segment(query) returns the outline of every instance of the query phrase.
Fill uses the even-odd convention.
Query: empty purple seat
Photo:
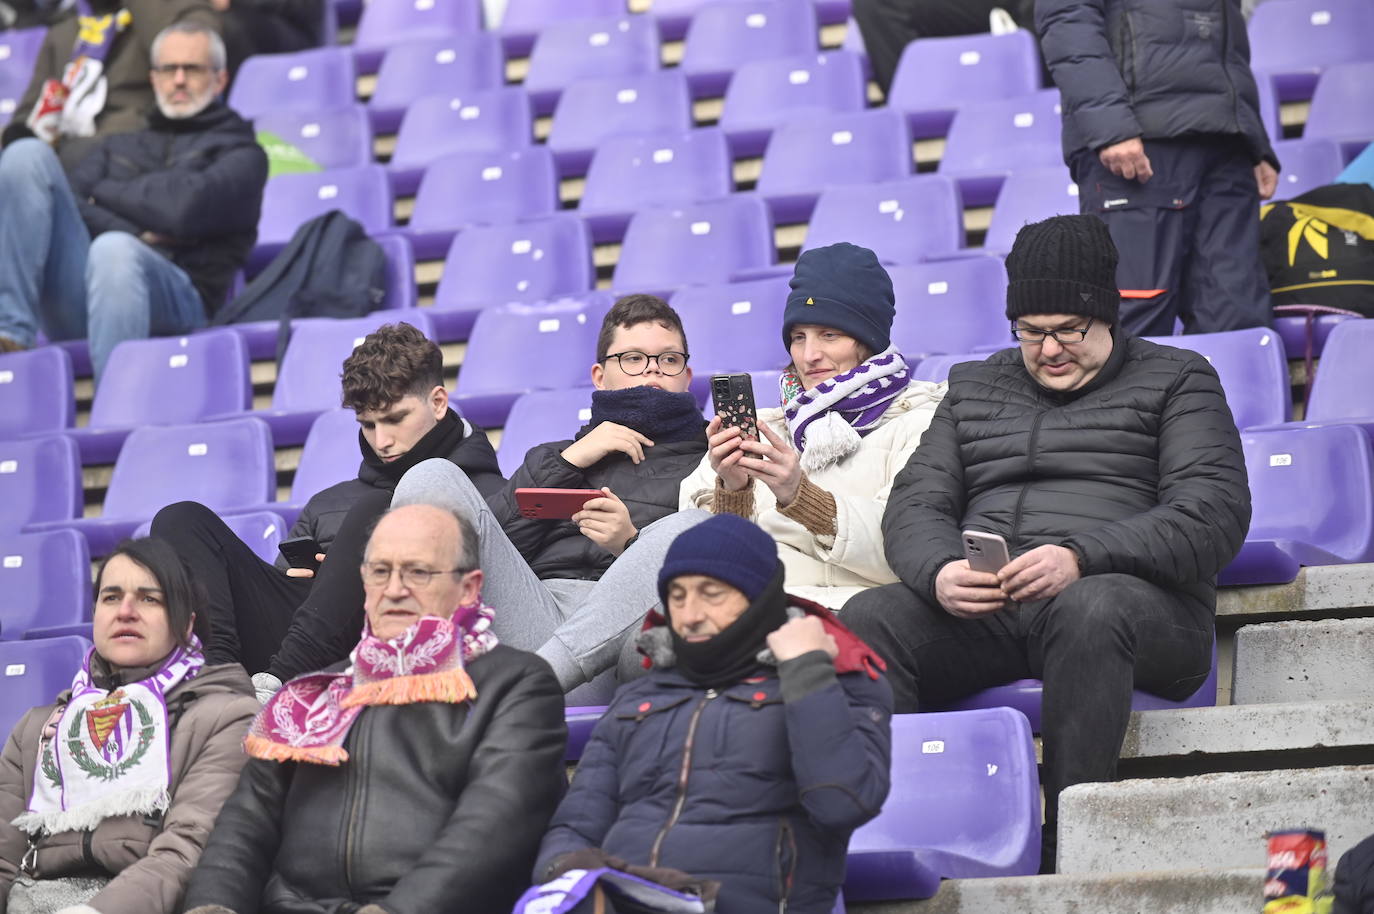
[[[1290,0],[1282,3],[1260,3],[1248,24],[1252,67],[1258,72],[1268,73],[1275,82],[1280,101],[1297,101],[1309,99],[1324,68],[1337,63],[1371,59],[1369,36],[1374,33],[1374,7],[1365,0]]]
[[[894,288],[896,312],[890,337],[912,366],[933,354],[963,354],[993,345],[1014,346],[1005,317],[1006,272],[1001,259],[993,256],[975,256],[888,268]]]
[[[912,369],[911,375],[914,380],[934,382],[947,382],[950,370],[953,366],[964,362],[981,361],[988,357],[986,352],[978,353],[946,354],[931,355],[920,360]]]
[[[304,445],[292,484],[289,505],[302,507],[312,497],[330,486],[356,478],[361,464],[359,442],[360,429],[353,409],[339,408],[322,412],[312,424]]]
[[[286,54],[254,55],[244,61],[235,77],[228,101],[229,106],[242,116],[251,120],[268,111],[287,109],[314,111],[343,107],[356,102],[354,58],[350,48],[328,47]]]
[[[687,287],[674,292],[669,301],[682,318],[686,338],[691,341],[692,391],[702,403],[709,398],[710,376],[714,374],[776,369],[783,367],[789,360],[780,335],[789,286],[789,276],[779,276],[760,280]],[[767,401],[758,405],[774,405]]]
[[[1058,90],[1051,89],[1013,98],[966,104],[957,111],[950,126],[938,172],[958,180],[966,205],[977,206],[993,204],[1001,185],[1011,171],[1027,168],[1060,166],[1062,162],[1060,104]]]
[[[261,268],[284,247],[302,224],[332,210],[339,210],[355,220],[371,235],[382,232],[392,227],[392,195],[386,171],[381,165],[370,164],[358,167],[278,176],[267,183],[259,222],[257,244],[249,262]]]
[[[293,146],[322,169],[347,168],[371,164],[373,157],[371,125],[364,108],[357,103],[318,112],[288,109],[267,111],[255,117],[254,126],[259,135],[259,142],[266,146],[262,133],[269,133],[281,141]]]
[[[394,152],[388,166],[394,192],[401,197],[416,192],[425,168],[446,155],[457,153],[497,153],[530,145],[532,138],[532,113],[527,93],[519,87],[503,87],[451,95],[427,95],[416,100],[408,109],[401,123]]]
[[[456,409],[471,422],[484,427],[502,427],[516,398],[531,391],[586,386],[601,321],[611,302],[608,295],[593,293],[586,296],[532,304],[505,304],[484,309],[474,324],[453,402]]]
[[[814,53],[817,49],[818,24],[813,3],[793,0],[726,0],[701,6],[693,15],[685,37],[681,67],[691,84],[694,97],[709,97],[723,95],[735,70],[752,60]]]
[[[1303,135],[1304,139],[1327,138],[1341,142],[1347,158],[1353,157],[1374,139],[1374,104],[1370,104],[1369,87],[1374,84],[1374,59],[1359,62],[1332,65],[1323,73],[1313,96]],[[1370,18],[1374,20],[1374,5],[1370,5]]]
[[[22,640],[31,631],[36,635],[42,629],[83,624],[90,621],[92,610],[90,557],[84,538],[74,531],[63,530],[38,534],[0,535],[0,640]]]
[[[1078,188],[1065,166],[1012,171],[1003,182],[996,201],[984,243],[985,251],[1002,255],[1010,250],[1017,233],[1024,225],[1042,220],[1054,215],[1078,214],[1079,208]]]
[[[675,207],[660,207],[641,210],[633,216],[627,228],[612,281],[612,289],[641,292],[664,293],[685,285],[730,281],[736,273],[772,265],[776,259],[772,222],[766,205],[755,195],[737,194],[725,199]]]
[[[717,128],[709,127],[629,136],[615,136],[602,141],[592,158],[577,211],[587,222],[594,242],[620,241],[633,213],[640,208],[692,203],[726,197],[733,189],[732,160],[724,134]]]
[[[416,40],[442,38],[458,33],[480,31],[482,27],[482,0],[386,0],[386,2],[365,3],[353,41],[359,72],[375,73],[387,50],[398,44]]]
[[[920,175],[873,184],[833,186],[822,192],[811,215],[803,251],[844,241],[872,249],[884,263],[915,263],[927,257],[952,254],[960,250],[964,242],[963,209],[959,192],[953,181],[941,175]]]
[[[641,15],[624,15],[552,22],[542,29],[535,40],[529,59],[529,66],[523,85],[530,94],[538,115],[553,113],[559,95],[565,87],[578,80],[630,76],[652,72],[660,68],[659,33],[653,17]]]
[[[1034,745],[1026,717],[1007,707],[955,713],[898,714],[892,716],[892,787],[880,814],[851,835],[844,893],[847,902],[931,897],[937,891],[941,879],[1028,875],[1036,874],[1040,858],[1041,803]]]
[[[1367,562],[1374,558],[1374,491],[1370,491],[1374,470],[1374,457],[1367,434],[1355,425],[1331,425],[1248,431],[1241,435],[1252,498],[1252,523],[1239,555],[1219,576],[1217,583],[1235,585],[1282,583],[1295,579],[1300,566]]]
[[[887,105],[906,114],[914,138],[938,137],[946,133],[957,110],[965,104],[1027,95],[1041,89],[1040,64],[1034,36],[1026,29],[1002,35],[980,34],[961,36],[917,39],[907,45],[900,59],[887,100]]]
[[[690,25],[693,16],[702,7],[717,0],[652,0],[651,13],[658,23],[663,39],[676,41],[684,38]]]
[[[386,273],[386,291],[381,308],[388,310],[413,309],[417,304],[417,295],[415,275],[415,257],[409,239],[400,234],[388,233],[373,238],[383,250],[387,260]]]
[[[1322,352],[1322,358],[1313,381],[1305,415],[1307,422],[1332,422],[1351,421],[1374,429],[1374,386],[1374,363],[1370,358],[1370,345],[1374,338],[1374,319],[1348,319],[1341,322],[1331,329]]]
[[[1338,309],[1328,309],[1324,306],[1304,305],[1277,305],[1274,309],[1275,317],[1272,325],[1284,342],[1285,352],[1291,353],[1293,358],[1309,355],[1315,357],[1321,355],[1331,332],[1339,324],[1347,320],[1360,318],[1358,314],[1344,312]]]
[[[521,465],[530,448],[543,443],[573,438],[579,429],[591,420],[591,401],[594,388],[589,386],[576,386],[563,389],[535,391],[521,395],[514,402],[505,421],[497,454],[502,474],[510,478]]]
[[[540,31],[550,23],[563,20],[614,17],[624,14],[626,7],[625,0],[507,0],[498,31],[506,53],[514,57],[527,56],[531,50]]]
[[[75,444],[67,436],[56,436],[19,440],[0,440],[0,533],[18,533],[27,525],[40,522],[67,520],[81,515],[84,499],[79,453]]]
[[[7,124],[12,117],[31,80],[35,61],[46,34],[45,27],[0,32],[0,126]]]
[[[583,176],[596,148],[605,141],[628,134],[686,131],[693,125],[691,102],[685,77],[677,71],[667,70],[634,75],[579,80],[567,86],[558,101],[547,141],[548,148],[553,152],[562,177]]]
[[[595,726],[606,710],[606,706],[585,706],[575,707],[565,707],[565,722],[568,729],[568,738],[565,759],[571,762],[579,760]]]
[[[1292,400],[1286,353],[1280,335],[1268,328],[1251,328],[1234,331],[1151,338],[1156,343],[1195,351],[1204,355],[1218,374],[1237,427],[1243,429],[1286,422],[1289,418]]]
[[[74,677],[93,645],[86,639],[74,635],[33,641],[0,641],[0,733],[8,734],[30,708],[47,705],[55,701],[59,693],[70,688]]]
[[[777,223],[807,222],[818,195],[825,187],[891,181],[907,177],[912,171],[911,144],[903,118],[888,107],[868,111],[830,114],[788,122],[773,131],[755,190],[767,199]]]
[[[436,161],[425,173],[416,196],[414,208],[406,233],[411,239],[418,259],[427,260],[443,256],[457,231],[471,225],[507,223],[549,215],[557,210],[558,188],[552,153],[544,146],[533,146],[528,148],[494,153],[455,153]]]
[[[43,346],[29,351],[0,354],[0,439],[65,430],[73,424],[75,409],[71,360],[65,349],[55,346]]]
[[[1280,107],[1272,78],[1266,73],[1254,73],[1257,91],[1257,100],[1262,123],[1266,134],[1272,142],[1283,139],[1283,130],[1280,117]]]
[[[479,313],[486,307],[514,302],[530,303],[587,292],[593,287],[591,244],[585,224],[575,214],[559,213],[541,219],[465,229],[456,236],[448,252],[431,315],[442,339],[466,339]]]
[[[380,133],[392,133],[398,129],[407,108],[419,98],[429,94],[462,95],[469,91],[500,88],[505,82],[505,63],[499,39],[490,32],[467,32],[393,45],[382,60],[373,92],[367,104],[374,129]]]
[[[1273,144],[1274,151],[1282,165],[1274,199],[1292,199],[1314,188],[1335,182],[1345,164],[1340,144],[1334,140],[1314,138],[1282,141]]]
[[[754,156],[762,153],[773,130],[792,119],[833,112],[863,110],[866,105],[866,80],[860,55],[842,50],[824,53],[752,60],[741,65],[732,78],[725,96],[720,121],[735,156]]]

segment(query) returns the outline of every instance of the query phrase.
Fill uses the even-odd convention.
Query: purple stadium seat
[[[482,427],[502,427],[514,401],[523,393],[587,385],[601,321],[612,302],[602,293],[531,304],[505,304],[483,309],[473,327],[453,402],[456,409],[468,420]]]
[[[899,62],[887,100],[889,106],[906,114],[914,138],[942,137],[949,128],[956,111],[965,104],[1026,95],[1041,89],[1040,63],[1034,37],[1029,31],[1021,30],[1004,35],[978,34],[961,36],[917,39],[907,45]]]
[[[1271,141],[1277,141],[1283,139],[1283,131],[1280,115],[1280,107],[1273,81],[1268,73],[1253,73],[1256,83],[1258,105],[1264,130]]]
[[[31,523],[66,520],[81,516],[84,499],[79,454],[74,442],[62,435],[49,437],[0,441],[0,533],[17,533]]]
[[[1258,4],[1248,26],[1252,66],[1256,71],[1270,74],[1274,80],[1280,101],[1297,101],[1309,99],[1323,69],[1337,63],[1371,59],[1369,36],[1374,33],[1374,7],[1366,0],[1289,0],[1289,2]]]
[[[625,14],[626,0],[507,0],[498,31],[506,52],[513,57],[525,56],[529,54],[540,31],[550,23],[563,20],[616,17]]]
[[[872,70],[862,35],[857,24],[851,16],[846,22],[846,27],[841,49],[853,52],[860,56],[866,81],[872,77]]]
[[[400,197],[414,194],[427,167],[446,155],[457,153],[495,153],[529,146],[532,140],[532,115],[528,95],[522,88],[512,86],[447,95],[427,95],[416,100],[408,109],[401,123],[394,152],[388,166],[394,192]]]
[[[957,253],[964,242],[963,209],[959,192],[954,182],[944,176],[929,174],[872,184],[832,186],[821,193],[811,216],[803,251],[843,241],[869,248],[885,263],[915,263],[927,257]]]
[[[1320,356],[1332,330],[1339,324],[1347,320],[1360,318],[1357,313],[1328,308],[1322,305],[1275,305],[1273,326],[1283,340],[1286,352],[1291,354],[1293,358]],[[1316,376],[1314,371],[1308,378]]]
[[[1313,138],[1281,141],[1273,143],[1274,150],[1282,166],[1274,199],[1290,199],[1317,187],[1333,183],[1345,165],[1340,144],[1334,140]]]
[[[414,101],[428,94],[462,95],[467,92],[499,88],[505,84],[505,63],[499,39],[490,32],[465,32],[442,37],[408,42],[390,47],[382,61],[373,93],[367,104],[374,129],[380,133],[393,133],[399,128],[405,111]]]
[[[561,177],[582,176],[598,146],[605,141],[631,134],[689,130],[693,123],[691,102],[685,78],[678,71],[666,70],[634,75],[579,80],[568,85],[558,100],[546,145],[554,154]]]
[[[1347,159],[1359,153],[1369,142],[1374,141],[1374,107],[1369,98],[1369,87],[1374,84],[1374,59],[1360,62],[1330,65],[1323,74],[1313,96],[1303,135],[1304,139],[1329,138],[1340,142]],[[1374,5],[1369,5],[1370,17],[1374,21]]]
[[[266,424],[252,416],[218,422],[173,426],[144,426],[131,433],[115,464],[100,517],[28,525],[24,532],[38,532],[51,529],[74,529],[84,534],[93,556],[101,556],[167,504],[184,500],[197,501],[220,513],[273,500],[276,480],[271,433]]]
[[[361,104],[350,104],[343,107],[320,111],[309,111],[289,109],[266,111],[255,117],[254,128],[259,134],[270,132],[281,140],[294,146],[323,169],[350,168],[369,164],[373,161],[372,130],[365,110]]]
[[[587,222],[594,242],[620,241],[633,213],[640,208],[692,203],[726,197],[733,189],[732,160],[724,134],[717,128],[709,127],[630,136],[615,136],[602,141],[592,158],[577,211]]]
[[[1371,395],[1371,383],[1374,379],[1374,364],[1369,357],[1371,341],[1374,337],[1374,319],[1348,319],[1339,323],[1330,330],[1317,372],[1312,384],[1305,417],[1307,422],[1356,422],[1374,431],[1374,399]]]
[[[444,38],[457,33],[476,32],[482,29],[482,0],[384,0],[384,2],[365,3],[353,42],[359,71],[363,73],[375,73],[388,49],[400,43],[425,39]]]
[[[311,426],[293,479],[289,505],[302,506],[312,497],[330,486],[355,478],[360,468],[359,429],[355,413],[352,409],[338,408],[321,413]]]
[[[405,232],[411,238],[418,260],[428,260],[443,256],[456,232],[471,225],[507,223],[549,215],[557,210],[558,188],[552,153],[543,145],[496,153],[458,153],[443,157],[427,170],[419,188],[410,222]]]
[[[653,0],[649,12],[657,20],[663,39],[676,41],[684,38],[687,32],[694,14],[702,7],[717,0]]]
[[[417,305],[417,295],[415,275],[415,257],[409,239],[399,234],[389,233],[376,236],[374,240],[379,244],[387,258],[386,277],[386,291],[381,308],[387,310],[414,309]]]
[[[566,86],[581,79],[624,77],[653,72],[660,68],[659,33],[653,17],[641,15],[623,15],[552,22],[540,31],[530,54],[528,71],[523,84],[533,101],[537,115],[553,113],[559,95]]]
[[[1301,566],[1367,562],[1374,558],[1374,491],[1370,491],[1374,470],[1374,454],[1364,430],[1352,425],[1330,425],[1247,431],[1242,436],[1252,497],[1252,520],[1246,541],[1236,559],[1218,577],[1219,584],[1238,585],[1281,583],[1293,580]]]
[[[1219,376],[1237,427],[1243,429],[1286,422],[1289,418],[1292,399],[1286,355],[1281,337],[1270,328],[1251,328],[1235,331],[1151,338],[1155,343],[1196,351],[1205,356]]]
[[[606,706],[589,706],[573,707],[565,707],[565,720],[568,731],[568,738],[565,759],[571,762],[579,760],[597,722],[606,710]]]
[[[52,704],[60,692],[70,688],[74,677],[92,646],[86,638],[67,636],[33,641],[0,641],[0,733],[8,734],[30,708]]]
[[[356,101],[353,51],[343,47],[330,47],[285,54],[253,55],[240,66],[229,95],[228,105],[246,119],[254,119],[264,112],[286,109],[316,111],[348,106]]]
[[[477,226],[460,231],[449,249],[431,313],[441,339],[466,339],[479,313],[486,307],[514,302],[532,303],[567,295],[577,295],[592,290],[594,277],[589,236],[584,222],[571,213],[558,213],[541,219],[491,226]]]
[[[385,169],[381,165],[369,164],[364,166],[311,173],[287,174],[271,179],[267,185],[259,221],[257,244],[250,258],[250,265],[260,269],[288,243],[298,228],[307,221],[332,210],[339,210],[360,223],[370,235],[392,228],[392,196]]]
[[[734,156],[754,156],[762,153],[773,130],[791,119],[832,112],[864,110],[866,103],[866,83],[861,56],[852,52],[842,50],[824,53],[752,60],[741,65],[731,80],[723,104],[719,125],[727,133]]]
[[[35,60],[46,34],[44,27],[0,32],[0,126],[7,124],[12,117],[32,77]]]
[[[590,421],[593,386],[585,386],[531,392],[522,395],[515,400],[506,419],[497,453],[502,473],[509,478],[521,465],[530,448],[542,443],[572,438],[583,425]]]
[[[259,559],[272,564],[278,556],[278,546],[290,529],[289,522],[276,504],[271,504],[268,509],[260,510],[235,509],[231,512],[224,512],[219,515],[226,527],[250,548]],[[131,537],[149,537],[152,523],[149,519],[135,529]]]
[[[682,318],[686,338],[690,341],[693,378],[691,389],[700,403],[709,400],[710,376],[715,374],[777,369],[788,363],[788,355],[781,336],[783,314],[789,289],[789,276],[777,276],[751,281],[686,287],[673,293],[669,301]]]
[[[974,256],[889,268],[896,302],[896,313],[890,337],[911,365],[934,354],[963,354],[994,344],[1013,345],[1005,315],[1006,272],[1001,259],[993,256]]]
[[[1026,717],[1007,707],[957,713],[898,714],[892,716],[892,787],[881,813],[851,835],[844,895],[847,902],[931,897],[937,891],[941,879],[1028,875],[1036,874],[1040,858],[1041,806],[1034,745]]]
[[[84,538],[74,531],[63,530],[40,534],[0,535],[0,640],[22,640],[31,630],[37,635],[41,629],[84,624],[90,621],[92,609],[90,556]]]
[[[618,290],[665,293],[684,285],[730,281],[737,272],[771,266],[775,260],[773,229],[767,206],[756,195],[736,194],[725,199],[675,207],[662,207],[639,210],[629,222],[611,285]]]
[[[701,6],[693,15],[685,37],[681,68],[690,81],[694,97],[710,97],[723,95],[735,70],[748,62],[765,58],[816,53],[818,27],[814,5],[794,0],[727,0]]]
[[[966,104],[957,111],[949,128],[944,154],[939,164],[939,172],[958,180],[966,204],[973,206],[991,205],[996,199],[998,190],[1010,172],[1018,169],[1062,166],[1060,104],[1058,90],[1052,89],[1013,98]]]
[[[756,191],[767,199],[777,223],[807,222],[820,192],[828,186],[860,184],[901,179],[912,173],[911,144],[903,117],[887,107],[867,111],[830,114],[788,122],[774,131],[766,149]]]
[[[29,351],[0,354],[0,439],[60,431],[72,427],[75,411],[71,359],[65,350],[56,346],[44,346]]]
[[[949,372],[953,366],[964,362],[981,361],[987,357],[988,353],[984,352],[976,353],[948,354],[932,355],[922,359],[912,367],[911,377],[915,380],[934,382],[943,382],[948,380]]]
[[[1019,170],[1010,173],[1002,184],[984,242],[985,251],[1002,255],[1010,250],[1018,230],[1026,224],[1039,221],[1054,215],[1075,214],[1079,212],[1078,188],[1064,166]]]

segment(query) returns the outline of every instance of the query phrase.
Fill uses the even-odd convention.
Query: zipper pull
[[[714,688],[710,688],[706,693],[705,697],[709,700],[718,697],[718,691]]]

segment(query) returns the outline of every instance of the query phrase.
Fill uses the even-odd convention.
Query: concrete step
[[[1256,868],[1265,866],[1266,832],[1307,827],[1326,831],[1330,860],[1334,861],[1350,847],[1374,831],[1374,766],[1341,766],[1320,768],[1209,774],[1180,778],[1144,779],[1072,786],[1061,794],[1058,868],[1061,873],[1119,873],[1175,870]]]
[[[1374,620],[1365,619],[1276,622],[1244,626],[1235,633],[1235,664],[1232,685],[1232,702],[1237,705],[1271,702],[1338,700],[1374,700]]]
[[[1374,564],[1315,566],[1302,568],[1294,582],[1278,585],[1221,588],[1218,592],[1217,607],[1218,620],[1222,625],[1288,619],[1295,617],[1321,618],[1347,616],[1374,615]]]
[[[847,905],[850,914],[1147,914],[1257,914],[1263,906],[1262,889],[1265,869],[1247,869],[1117,874],[1087,874],[951,880],[943,882],[937,895],[927,900]]]

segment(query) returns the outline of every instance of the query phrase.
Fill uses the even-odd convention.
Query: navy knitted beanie
[[[1011,319],[1037,314],[1065,314],[1091,317],[1115,325],[1119,317],[1120,294],[1116,276],[1118,252],[1105,223],[1095,215],[1063,215],[1022,226],[1005,261],[1008,276],[1006,316]]]
[[[876,355],[890,346],[890,331],[895,313],[893,288],[890,277],[871,250],[849,243],[842,242],[802,252],[796,264],[783,319],[783,345],[790,349],[791,328],[798,324],[815,324],[840,330],[864,344]]]
[[[774,577],[780,563],[773,538],[752,522],[733,514],[717,514],[679,534],[669,547],[658,577],[658,590],[663,606],[667,606],[667,589],[670,581],[677,576],[697,574],[716,578],[742,591],[752,604]]]

